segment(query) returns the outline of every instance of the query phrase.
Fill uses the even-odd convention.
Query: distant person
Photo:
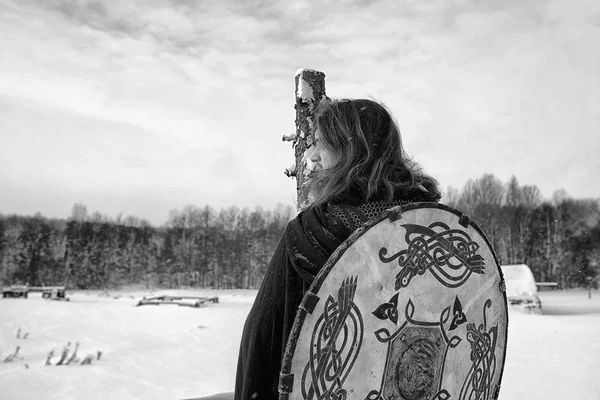
[[[423,172],[407,155],[402,146],[400,131],[393,118],[383,105],[368,99],[351,100],[341,99],[321,102],[315,113],[315,142],[310,150],[310,160],[315,169],[309,174],[308,186],[311,205],[288,224],[269,265],[244,327],[239,354],[234,399],[239,400],[254,400],[278,399],[278,385],[282,359],[298,306],[315,277],[330,256],[361,224],[392,207],[413,202],[436,202],[442,197],[437,181]]]

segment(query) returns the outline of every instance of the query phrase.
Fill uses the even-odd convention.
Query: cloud
[[[57,1],[55,2],[49,2],[48,6],[56,9],[70,19],[80,24],[89,26],[100,30],[129,35],[140,31],[143,26],[138,19],[134,18],[136,9],[132,4],[122,3],[117,7],[107,7],[104,2],[94,1],[85,1],[81,2],[71,1]]]
[[[0,197],[0,209],[28,214],[32,214],[43,208],[53,216],[66,212],[74,202],[83,201],[91,208],[115,215],[120,211],[136,215],[135,197],[153,193],[158,200],[143,199],[154,203],[153,209],[146,203],[146,210],[152,210],[151,214],[142,215],[155,222],[165,217],[168,209],[198,202],[220,206],[238,205],[251,207],[257,204],[274,206],[277,202],[291,203],[294,184],[283,176],[283,167],[278,171],[264,161],[274,156],[266,151],[248,152],[248,146],[215,146],[209,149],[181,145],[129,124],[100,120],[47,107],[14,97],[0,96],[0,123],[3,133],[0,137],[0,186],[4,195]],[[68,204],[61,203],[68,193]],[[281,186],[288,187],[281,194]]]
[[[37,104],[31,115],[50,112],[75,122],[61,131],[56,124],[46,126],[49,136],[84,125],[100,138],[107,129],[121,133],[105,137],[114,149],[122,141],[122,149],[107,153],[96,139],[81,139],[92,164],[107,160],[124,169],[117,177],[124,188],[128,182],[195,188],[197,194],[203,189],[220,202],[289,197],[288,182],[280,179],[281,171],[291,163],[291,152],[278,139],[294,130],[293,87],[295,71],[302,66],[325,71],[329,96],[372,97],[385,102],[398,119],[408,151],[445,185],[459,186],[484,172],[494,172],[503,179],[515,173],[522,182],[540,185],[545,195],[562,186],[575,195],[598,193],[598,188],[573,176],[589,176],[596,163],[577,156],[600,150],[597,133],[600,105],[600,49],[595,43],[600,34],[598,1],[542,0],[495,2],[453,1],[441,3],[366,1],[321,2],[268,0],[260,2],[140,1],[114,2],[84,1],[52,1],[42,2],[9,0],[0,3],[0,94],[5,96],[4,108],[20,110],[28,100]],[[70,168],[85,161],[52,153]],[[267,176],[258,192],[255,176]],[[577,171],[558,178],[560,168]],[[98,173],[97,182],[109,179]]]

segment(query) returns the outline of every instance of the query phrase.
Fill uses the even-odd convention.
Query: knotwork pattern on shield
[[[485,260],[479,252],[480,246],[465,231],[458,229],[452,229],[443,222],[435,222],[427,226],[412,224],[405,224],[401,226],[406,230],[405,239],[408,247],[388,257],[388,248],[382,247],[379,252],[379,260],[387,264],[396,260],[401,269],[396,275],[395,286],[396,290],[407,286],[415,276],[424,274],[429,270],[442,285],[451,288],[458,287],[465,283],[473,273],[480,274],[485,274]]]

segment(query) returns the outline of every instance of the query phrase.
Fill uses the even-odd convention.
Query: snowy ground
[[[166,293],[219,296],[220,302],[197,308],[170,306],[153,306],[135,307],[137,300],[149,293],[122,291],[107,295],[97,292],[70,292],[71,302],[48,301],[35,294],[28,299],[0,299],[0,399],[178,399],[201,396],[232,390],[240,335],[246,317],[255,295],[255,291],[160,291]],[[544,315],[529,315],[512,308],[510,312],[508,352],[500,399],[559,399],[600,400],[600,291],[594,292],[590,301],[585,291],[541,292],[544,309]],[[102,358],[91,365],[45,366],[46,355],[53,349],[58,355],[51,360],[54,364],[66,342],[80,342],[79,357],[102,351]],[[20,346],[19,359],[5,364],[4,359],[14,352],[16,346]],[[21,338],[15,337],[20,327]]]

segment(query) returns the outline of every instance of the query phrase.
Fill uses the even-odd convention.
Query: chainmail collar
[[[352,231],[356,230],[363,224],[369,220],[379,215],[385,211],[391,208],[412,203],[413,201],[403,199],[405,200],[381,201],[369,202],[361,204],[357,206],[345,204],[328,204],[326,210],[326,216],[330,219],[341,221],[346,227]]]

